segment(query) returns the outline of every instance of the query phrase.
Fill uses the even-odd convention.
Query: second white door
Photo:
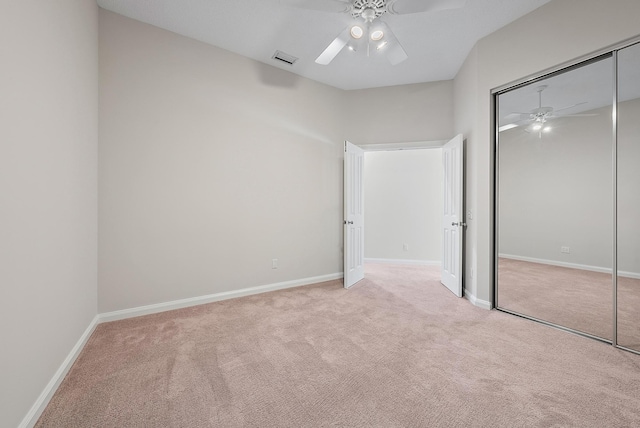
[[[464,180],[463,157],[463,135],[458,135],[443,146],[444,188],[444,206],[442,223],[443,233],[443,245],[441,283],[459,297],[463,296],[462,269],[464,220],[463,209],[463,186]]]
[[[344,287],[347,288],[364,278],[364,197],[363,186],[364,152],[361,148],[345,141],[344,176]]]

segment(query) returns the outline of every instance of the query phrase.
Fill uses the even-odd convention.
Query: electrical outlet
[[[278,267],[278,259],[272,259],[272,269],[277,269]]]
[[[467,215],[467,220],[471,220],[473,219],[472,210],[468,210]]]
[[[403,251],[409,251],[409,247],[407,243],[404,243],[403,246]]]
[[[566,246],[562,246],[560,252],[566,254],[570,254],[570,247]]]

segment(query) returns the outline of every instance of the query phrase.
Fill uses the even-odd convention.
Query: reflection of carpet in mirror
[[[612,280],[610,274],[522,261],[500,258],[498,265],[498,307],[516,312],[599,337],[612,340]],[[620,345],[640,350],[640,284],[640,280],[627,278],[618,278],[618,341]]]
[[[638,279],[619,277],[617,286],[618,290],[617,296],[618,339],[618,344],[630,348],[640,351],[640,280]]]

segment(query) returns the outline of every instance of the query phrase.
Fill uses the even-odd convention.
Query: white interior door
[[[350,143],[345,141],[344,178],[344,287],[347,288],[364,278],[364,199],[363,184],[364,150]]]
[[[463,296],[462,270],[463,244],[464,223],[463,190],[464,177],[463,158],[463,135],[458,135],[443,146],[444,189],[443,236],[443,247],[441,283],[459,297]]]

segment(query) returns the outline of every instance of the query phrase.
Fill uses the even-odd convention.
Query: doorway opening
[[[442,274],[441,282],[457,296],[462,298],[462,239],[464,226],[463,187],[463,139],[461,134],[448,142],[433,142],[398,145],[380,145],[356,146],[345,141],[345,269],[345,289],[364,278],[364,261],[406,264],[440,265]],[[365,240],[364,215],[368,211],[366,235]]]

